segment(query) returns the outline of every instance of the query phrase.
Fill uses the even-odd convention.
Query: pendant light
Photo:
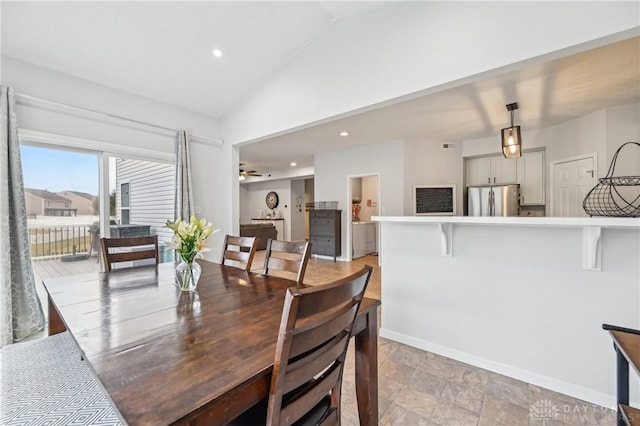
[[[511,112],[511,126],[507,128],[503,128],[501,131],[502,143],[502,150],[505,158],[517,158],[521,157],[521,146],[522,144],[520,126],[514,126],[514,111],[518,109],[518,104],[516,103],[506,104],[507,111]]]

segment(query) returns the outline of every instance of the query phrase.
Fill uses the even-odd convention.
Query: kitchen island
[[[615,406],[615,355],[608,334],[601,329],[602,322],[640,329],[640,219],[619,218],[431,217],[378,217],[372,219],[381,223],[382,317],[381,336],[598,404],[610,407]],[[638,395],[631,394],[633,400],[638,401]]]

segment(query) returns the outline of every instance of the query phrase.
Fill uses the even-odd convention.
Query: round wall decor
[[[266,196],[266,204],[269,209],[275,209],[278,205],[279,203],[279,199],[278,194],[274,191],[270,191]]]

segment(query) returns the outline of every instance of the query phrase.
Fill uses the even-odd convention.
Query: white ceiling
[[[2,54],[43,67],[217,118],[227,113],[265,79],[277,71],[334,20],[373,9],[383,4],[376,2],[275,2],[212,1],[134,2],[118,1],[96,2],[2,2]],[[215,59],[211,53],[214,47],[224,51],[223,58]]]
[[[266,80],[270,78],[335,20],[384,6],[385,2],[2,2],[2,54],[10,57],[216,118],[223,117]],[[496,71],[459,85],[395,100],[367,111],[241,147],[240,157],[247,167],[265,173],[289,167],[289,162],[296,161],[300,167],[312,165],[314,154],[397,139],[458,140],[493,136],[508,124],[509,116],[504,105],[517,101],[521,107],[516,114],[516,123],[527,129],[547,127],[609,106],[640,101],[640,41],[636,38],[567,57],[503,72]],[[210,52],[215,46],[226,52],[221,59],[214,58]],[[337,136],[341,130],[349,130],[350,137]]]

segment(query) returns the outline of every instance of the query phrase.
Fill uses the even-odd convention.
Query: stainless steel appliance
[[[519,214],[520,202],[520,189],[519,184],[512,184],[508,185],[476,186],[468,187],[468,216],[516,216]]]

